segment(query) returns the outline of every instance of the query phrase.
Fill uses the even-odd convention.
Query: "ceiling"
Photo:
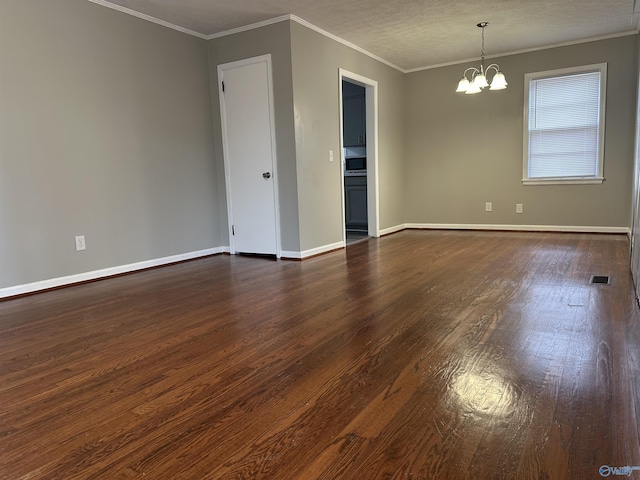
[[[458,62],[480,56],[481,30],[475,25],[483,20],[490,23],[485,32],[485,49],[488,56],[637,31],[639,15],[633,9],[640,13],[640,0],[324,0],[90,0],[109,6],[119,6],[197,33],[205,37],[284,15],[291,14],[367,51],[404,70]]]

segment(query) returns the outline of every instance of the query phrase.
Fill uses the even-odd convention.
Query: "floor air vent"
[[[589,284],[595,284],[610,285],[610,276],[600,275],[592,275]]]

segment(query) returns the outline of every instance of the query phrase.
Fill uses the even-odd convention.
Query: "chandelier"
[[[462,78],[459,82],[456,92],[462,92],[466,94],[473,94],[481,92],[485,87],[489,87],[489,90],[499,90],[506,89],[507,83],[504,75],[497,64],[491,64],[485,70],[484,65],[485,56],[484,43],[484,29],[490,24],[487,22],[481,22],[476,25],[482,29],[482,40],[481,61],[480,70],[474,67],[470,67],[465,70]],[[491,82],[488,81],[487,76],[491,70],[495,70]],[[468,72],[471,72],[469,78],[466,77]]]

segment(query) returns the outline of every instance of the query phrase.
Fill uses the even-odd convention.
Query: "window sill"
[[[586,178],[580,177],[574,178],[566,177],[564,178],[551,178],[529,179],[522,179],[523,185],[583,185],[602,184],[605,179],[602,177],[592,177]]]

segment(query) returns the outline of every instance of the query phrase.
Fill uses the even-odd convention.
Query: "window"
[[[566,69],[526,74],[525,78],[524,135],[524,151],[523,184],[603,183],[604,118],[606,83],[606,63]]]

